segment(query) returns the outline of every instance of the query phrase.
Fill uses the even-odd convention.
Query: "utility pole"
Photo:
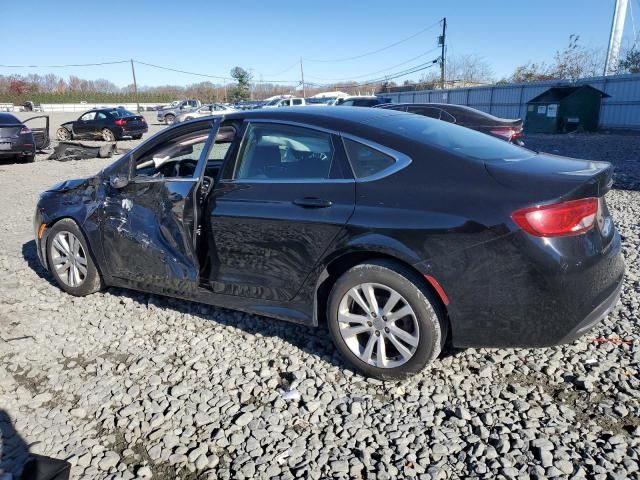
[[[615,72],[618,66],[618,57],[623,34],[628,4],[628,0],[616,0],[612,22],[609,45],[608,48],[604,73],[605,76]]]
[[[303,98],[306,98],[306,92],[304,76],[303,67],[302,57],[300,60],[301,78],[303,93]]]
[[[224,102],[226,103],[228,102],[227,95],[227,83],[226,78],[223,79],[224,95]]]
[[[130,59],[133,78],[134,92],[136,100],[137,106],[137,113],[140,113],[140,106],[138,94],[137,84],[134,66],[134,63],[132,59]]]
[[[446,29],[447,21],[445,16],[442,20],[442,33],[439,39],[439,44],[441,47],[441,55],[440,59],[441,69],[441,89],[445,89],[445,47],[446,33]]]

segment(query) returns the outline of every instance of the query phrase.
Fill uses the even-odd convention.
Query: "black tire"
[[[136,140],[140,140],[142,137],[141,133],[140,135],[134,135],[133,134],[132,139]]]
[[[101,275],[95,264],[93,257],[86,239],[83,233],[74,221],[70,219],[62,219],[54,224],[48,232],[46,250],[47,262],[49,269],[60,288],[71,295],[78,296],[85,296],[99,291],[103,286]],[[54,264],[54,239],[60,232],[65,233],[71,233],[80,241],[86,261],[86,274],[79,285],[73,286],[69,285],[66,281],[61,278]]]
[[[73,137],[72,133],[67,129],[64,127],[59,127],[56,133],[56,138],[60,141],[64,141],[71,140]]]
[[[112,142],[116,141],[116,136],[114,132],[108,128],[104,128],[101,132],[101,136],[104,141],[108,142]]]
[[[25,163],[33,163],[35,160],[35,154],[31,155],[29,155],[25,157],[23,157]]]
[[[175,116],[171,114],[168,114],[164,116],[164,121],[166,125],[171,125],[175,123]]]
[[[438,357],[444,344],[447,332],[446,315],[439,301],[427,287],[417,273],[398,263],[387,260],[375,260],[354,266],[342,275],[335,283],[329,295],[327,315],[328,325],[335,346],[345,359],[364,375],[384,380],[399,380],[417,373]],[[367,363],[351,350],[342,335],[338,318],[340,303],[351,289],[365,283],[377,284],[391,289],[401,295],[401,301],[409,305],[415,314],[411,319],[412,325],[414,317],[417,326],[418,338],[413,355],[401,365],[393,367],[379,367]],[[384,341],[386,346],[385,352],[395,351],[400,355],[389,339]],[[360,343],[360,335],[364,335],[365,341],[369,338],[369,332],[357,335]],[[387,319],[382,316],[373,322]],[[381,336],[376,332],[378,342]],[[381,330],[382,336],[387,335]],[[374,329],[379,328],[373,324]],[[399,338],[394,336],[395,341]]]

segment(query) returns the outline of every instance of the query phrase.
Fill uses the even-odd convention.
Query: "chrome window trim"
[[[357,136],[318,126],[300,122],[269,118],[260,118],[256,119],[244,119],[243,123],[246,125],[240,147],[236,156],[235,161],[232,178],[222,179],[219,181],[227,183],[330,183],[345,183],[352,182],[361,183],[379,180],[388,176],[392,175],[405,168],[412,163],[412,159],[407,155],[385,146],[369,140]],[[305,128],[337,136],[343,139],[345,138],[364,145],[379,151],[393,158],[395,163],[375,174],[360,178],[356,177],[354,169],[343,141],[343,149],[353,176],[353,179],[292,179],[274,180],[264,179],[249,181],[234,179],[237,170],[239,158],[248,128],[251,123],[259,123],[280,124]]]
[[[392,175],[405,168],[412,163],[412,159],[407,155],[380,144],[349,134],[339,134],[343,139],[347,139],[354,142],[359,143],[389,156],[395,160],[394,164],[374,174],[364,177],[357,177],[356,173],[349,155],[348,150],[345,145],[344,150],[352,170],[356,183],[361,183],[375,181]]]

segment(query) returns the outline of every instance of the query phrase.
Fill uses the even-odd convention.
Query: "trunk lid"
[[[612,177],[613,169],[611,164],[606,162],[576,159],[540,153],[530,157],[514,161],[485,162],[485,166],[488,172],[498,183],[507,188],[518,191],[532,202],[547,202],[555,199],[568,200],[593,196],[600,197],[610,190],[613,182]]]

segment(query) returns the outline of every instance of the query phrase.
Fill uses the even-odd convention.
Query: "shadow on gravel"
[[[340,357],[332,343],[329,331],[325,324],[321,324],[318,328],[309,327],[275,319],[243,313],[205,304],[169,297],[164,297],[137,291],[111,287],[107,291],[115,296],[128,298],[145,307],[152,305],[159,308],[169,308],[178,313],[196,316],[200,319],[238,328],[251,335],[260,335],[266,337],[277,337],[306,352],[342,369],[349,368],[346,362]],[[37,254],[35,239],[22,244],[22,256],[32,270],[41,278],[57,288],[57,285],[48,271],[41,265]],[[462,351],[446,345],[441,354],[440,358],[454,356]]]
[[[40,278],[45,280],[52,285],[57,287],[57,285],[47,270],[42,266],[38,257],[36,244],[35,240],[31,240],[23,244],[22,249],[22,254],[23,258],[27,263],[28,265]]]
[[[10,473],[13,474],[14,478],[18,478],[29,456],[29,448],[26,443],[14,428],[11,417],[5,411],[0,409],[0,472]]]

